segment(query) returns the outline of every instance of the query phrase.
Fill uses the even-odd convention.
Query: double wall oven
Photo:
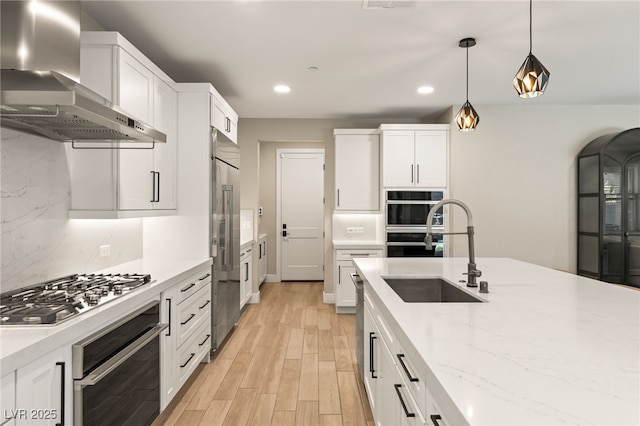
[[[442,191],[424,191],[390,190],[386,192],[386,257],[443,257],[445,248],[443,235],[435,233],[432,246],[426,247],[424,241],[426,233],[426,218],[431,208],[437,203],[442,200],[444,195]],[[442,208],[434,214],[434,230],[444,230],[444,217]]]

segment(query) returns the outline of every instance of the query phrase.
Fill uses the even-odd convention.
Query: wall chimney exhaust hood
[[[0,112],[0,126],[65,142],[102,142],[107,141],[130,142],[166,142],[166,135],[139,121],[120,110],[110,101],[78,83],[80,72],[80,1],[33,0],[29,1],[1,1],[1,29]]]

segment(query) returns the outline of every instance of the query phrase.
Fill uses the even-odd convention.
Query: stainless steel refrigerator
[[[219,135],[212,127],[211,138],[211,176],[212,180],[211,209],[211,254],[213,261],[212,298],[213,302],[212,317],[212,351],[216,351],[233,328],[240,316],[240,173],[240,154],[239,147],[234,143]]]

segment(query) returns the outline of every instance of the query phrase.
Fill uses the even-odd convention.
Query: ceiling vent
[[[363,10],[383,9],[404,8],[409,8],[414,6],[416,0],[363,0]]]

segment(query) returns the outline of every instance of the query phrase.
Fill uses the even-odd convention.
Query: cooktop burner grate
[[[151,281],[150,275],[130,274],[75,274],[0,294],[0,325],[31,325],[36,324],[47,325],[56,324],[128,293]]]

